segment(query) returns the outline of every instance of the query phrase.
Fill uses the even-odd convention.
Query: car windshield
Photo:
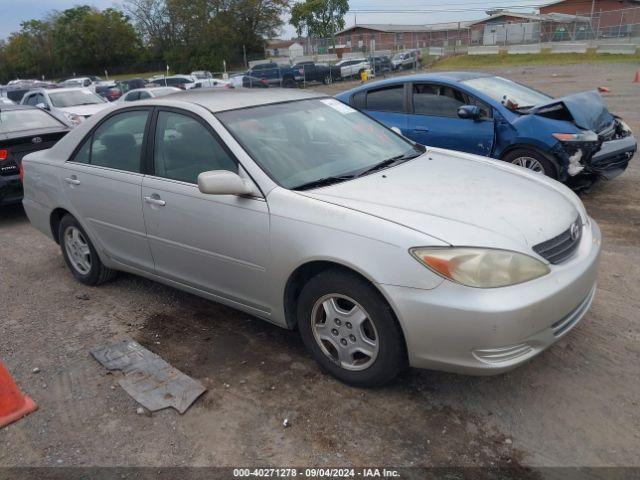
[[[70,87],[73,86],[82,86],[83,82],[82,80],[74,79],[69,79],[62,82],[62,85]]]
[[[468,80],[461,82],[487,95],[493,99],[504,104],[508,100],[517,108],[526,108],[550,101],[552,97],[525,86],[504,78],[495,76],[496,77],[481,77]]]
[[[313,99],[234,110],[217,114],[218,118],[244,147],[252,157],[274,180],[285,188],[294,189],[329,179],[345,180],[362,173],[383,162],[405,156],[412,157],[419,155],[418,150],[410,143],[365,115],[334,99]]]
[[[64,126],[50,115],[38,109],[21,109],[17,110],[0,110],[0,134],[11,133],[20,131],[50,128],[60,128]]]
[[[404,58],[404,54],[403,53],[399,53],[395,55],[394,54],[393,60],[402,60]]]
[[[87,90],[75,90],[77,91],[57,92],[52,92],[48,94],[54,107],[59,108],[69,107],[83,105],[88,105],[104,103],[104,100],[92,92]]]

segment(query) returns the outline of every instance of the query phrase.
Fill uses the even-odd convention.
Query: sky
[[[531,11],[527,6],[545,4],[550,0],[442,0],[350,0],[350,13],[345,17],[346,27],[356,24],[374,23],[424,24],[470,20],[483,18],[487,9],[500,7],[520,11]],[[120,6],[121,2],[116,0],[0,0],[0,38],[5,38],[12,32],[19,30],[21,21],[42,18],[54,10],[62,10],[81,4],[88,4],[101,9]],[[287,25],[280,36],[287,39],[294,35],[294,29]]]

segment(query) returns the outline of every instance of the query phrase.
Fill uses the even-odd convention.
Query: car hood
[[[375,216],[405,226],[452,245],[463,246],[477,246],[523,250],[523,245],[530,247],[554,237],[566,230],[578,215],[578,208],[568,195],[545,178],[513,166],[488,159],[431,148],[427,153],[416,159],[366,177],[300,193],[307,196]]]
[[[599,132],[610,126],[614,119],[607,109],[599,92],[595,91],[588,91],[554,99],[550,101],[536,106],[526,113],[558,118],[558,115],[562,115],[562,109],[567,112],[575,125],[582,129],[591,130],[595,132]]]
[[[109,107],[111,105],[108,103],[97,103],[99,104],[84,105],[80,105],[60,108],[58,109],[64,112],[74,114],[81,116],[90,116]]]

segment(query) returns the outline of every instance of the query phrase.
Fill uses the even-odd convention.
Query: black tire
[[[539,172],[553,179],[558,179],[558,170],[554,161],[546,155],[536,149],[530,148],[517,148],[510,151],[501,159],[504,161],[514,164],[520,164],[523,160],[527,158],[535,159],[541,167],[543,171]]]
[[[297,86],[297,85],[296,81],[292,78],[287,78],[283,80],[283,87],[286,88],[296,88]]]
[[[390,306],[374,287],[357,275],[337,270],[329,270],[316,275],[304,286],[298,300],[297,309],[298,328],[303,342],[313,357],[325,371],[344,382],[357,387],[375,387],[389,382],[407,367],[407,360],[405,342],[401,329]],[[316,340],[313,331],[313,307],[320,299],[331,294],[344,295],[354,300],[365,310],[374,326],[377,337],[378,350],[375,359],[366,369],[355,371],[344,368],[335,360],[328,356]]]
[[[328,85],[332,83],[333,83],[333,78],[330,76],[332,75],[327,75],[323,78],[323,82],[321,82],[325,85]]]
[[[95,286],[106,282],[112,279],[116,276],[117,272],[104,266],[99,257],[90,239],[82,227],[72,215],[68,214],[62,218],[58,229],[59,242],[65,262],[75,278],[83,284]],[[66,238],[67,231],[73,228],[78,230],[89,248],[90,267],[87,272],[83,272],[78,269],[70,258],[67,251]]]

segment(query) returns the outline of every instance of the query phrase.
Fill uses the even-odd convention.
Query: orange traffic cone
[[[636,71],[636,74],[634,79],[634,83],[640,83],[640,69]]]
[[[4,427],[9,424],[18,420],[36,410],[37,406],[32,399],[25,395],[23,395],[9,373],[0,361],[0,428]]]

